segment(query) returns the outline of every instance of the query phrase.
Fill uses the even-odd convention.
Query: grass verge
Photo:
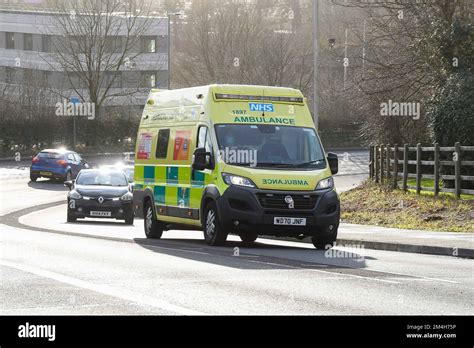
[[[372,225],[408,229],[455,232],[474,232],[474,200],[456,200],[448,196],[441,196],[437,198],[427,195],[419,195],[409,192],[405,193],[400,190],[395,190],[383,185],[378,185],[369,180],[362,185],[350,191],[341,194],[342,214],[342,221],[348,223]]]
[[[427,179],[423,178],[421,182],[422,190],[420,195],[424,195],[434,197],[434,192],[428,191],[423,191],[423,188],[434,188],[434,180],[430,179]],[[461,199],[464,200],[474,200],[474,195],[461,194]],[[455,194],[446,192],[440,192],[439,195],[443,197],[448,197],[455,198]],[[406,182],[408,186],[416,186],[416,179],[410,179]],[[412,193],[416,193],[416,190],[410,189],[408,190]],[[441,179],[440,184],[440,188],[444,187],[443,186],[443,182]],[[399,182],[400,187],[401,186],[401,182]]]

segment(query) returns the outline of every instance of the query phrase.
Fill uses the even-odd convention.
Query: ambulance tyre
[[[333,248],[336,242],[337,238],[337,228],[334,233],[326,234],[320,236],[314,237],[311,238],[313,244],[316,249],[321,250],[328,250]]]
[[[244,232],[239,235],[241,240],[246,243],[251,243],[255,242],[258,237],[258,234],[255,232]]]
[[[207,244],[211,246],[220,246],[224,245],[227,239],[228,233],[224,231],[220,222],[217,209],[217,205],[214,201],[210,201],[206,207],[205,211],[203,227],[204,231],[204,237]]]
[[[148,239],[161,239],[163,232],[163,227],[157,219],[155,214],[154,209],[150,200],[146,200],[144,207],[144,226],[145,234]]]

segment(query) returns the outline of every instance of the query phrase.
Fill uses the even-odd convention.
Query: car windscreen
[[[123,172],[119,171],[90,171],[88,172],[81,172],[78,177],[76,181],[76,185],[93,186],[127,186],[128,184],[127,178]]]
[[[38,155],[39,158],[44,159],[59,159],[63,157],[63,154],[58,153],[54,152],[40,152]]]
[[[248,125],[222,124],[215,126],[216,134],[219,146],[219,154],[223,161],[228,164],[243,166],[250,166],[263,168],[316,169],[322,169],[326,168],[326,162],[324,153],[318,137],[314,129],[310,128],[269,125]]]
[[[124,169],[124,171],[129,181],[129,182],[133,182],[134,180],[134,168],[128,168]]]

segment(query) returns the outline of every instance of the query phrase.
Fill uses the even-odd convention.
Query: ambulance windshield
[[[221,125],[216,125],[216,133],[219,146],[219,154],[223,161],[228,164],[242,166],[251,166],[259,168],[279,168],[324,169],[326,165],[325,157],[319,140],[314,129],[308,128],[286,126],[264,125],[234,125],[223,124]]]

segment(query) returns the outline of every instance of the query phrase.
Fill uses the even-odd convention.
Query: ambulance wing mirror
[[[209,152],[204,148],[197,148],[194,152],[193,159],[193,163],[192,167],[194,170],[201,171],[206,169],[210,169],[211,165],[211,153]]]
[[[338,155],[333,153],[328,153],[327,158],[332,175],[336,175],[338,172]]]

